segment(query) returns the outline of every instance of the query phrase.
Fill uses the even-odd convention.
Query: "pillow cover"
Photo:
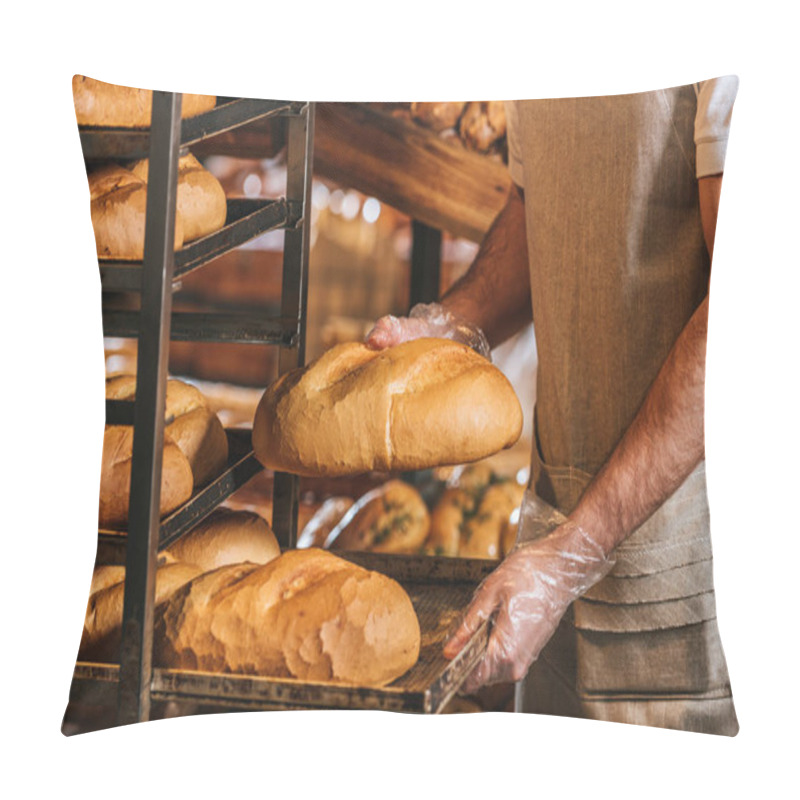
[[[141,403],[158,400],[155,373],[179,375],[193,405],[174,400],[142,436],[164,427],[156,562],[128,554],[126,527],[138,538],[143,509],[105,517],[64,733],[77,733],[140,719],[238,709],[367,707],[430,713],[465,710],[519,710],[733,735],[739,730],[716,619],[702,433],[705,330],[714,223],[737,79],[730,77],[640,94],[508,102],[310,103],[186,96],[170,121],[180,140],[168,140],[170,97],[77,76],[72,84],[91,193],[91,215],[104,290],[103,307],[109,386],[137,372]],[[457,336],[466,327],[481,328],[495,349],[533,321],[537,345],[514,349],[508,371],[536,372],[535,418],[519,444],[466,470],[462,464],[419,473],[295,477],[263,471],[253,456],[250,432],[261,392],[277,377],[342,341],[362,340],[390,312],[400,337]],[[145,310],[151,259],[144,233],[163,240],[162,262],[173,259],[172,338],[167,359],[152,365]],[[109,393],[106,461],[121,471],[124,488],[101,486],[103,509],[134,486],[138,452],[129,440],[137,412],[122,411]],[[401,478],[411,485],[421,520],[435,511],[436,537],[420,530],[415,550],[396,553],[346,542],[386,542],[412,522],[403,507],[386,505]],[[346,528],[368,498],[382,498],[367,535]],[[592,544],[596,559],[559,542],[571,524]],[[135,606],[150,571],[155,597],[147,614]],[[140,621],[153,641],[152,663],[136,634]],[[125,560],[135,569],[130,599],[125,600]],[[199,451],[210,453],[201,478],[191,467]],[[514,573],[512,594],[493,588]],[[457,622],[468,608],[467,621],[452,644]],[[266,354],[255,375],[253,351]],[[210,553],[203,563],[184,554]]]

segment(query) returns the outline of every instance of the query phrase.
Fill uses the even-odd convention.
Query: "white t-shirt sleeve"
[[[519,141],[520,131],[519,133],[518,110],[516,101],[505,101],[506,126],[506,130],[508,153],[508,168],[512,181],[517,185],[524,188],[524,167],[521,155],[521,150]]]
[[[727,76],[701,82],[694,85],[697,96],[697,111],[695,121],[694,139],[696,147],[696,178],[719,174],[723,172],[732,110],[738,87],[738,76]]]

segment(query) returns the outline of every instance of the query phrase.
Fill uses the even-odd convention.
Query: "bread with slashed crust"
[[[405,673],[419,659],[420,627],[411,600],[400,585],[388,577],[347,562],[326,551],[315,549],[291,550],[264,566],[245,564],[226,566],[198,577],[173,594],[156,621],[154,640],[156,664],[173,668],[261,675],[315,681],[377,686],[385,685]]]
[[[358,342],[336,346],[310,365],[287,373],[266,390],[256,411],[253,432],[254,452],[265,467],[307,476],[356,474],[368,471],[414,470],[478,460],[514,444],[522,430],[522,409],[510,383],[500,370],[465,345],[442,339],[421,338],[383,350],[373,350]]]

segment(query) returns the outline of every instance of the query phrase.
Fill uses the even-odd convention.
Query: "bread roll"
[[[130,481],[132,462],[133,428],[129,426],[106,426],[104,434],[101,473],[99,512],[99,524],[101,528],[123,529],[127,526],[129,507]],[[193,484],[192,470],[189,461],[177,445],[165,434],[163,454],[159,512],[161,517],[167,515],[191,497]]]
[[[119,662],[124,595],[124,567],[122,571],[121,580],[105,587],[90,595],[78,657],[81,661],[107,662]],[[175,591],[201,572],[196,566],[175,563],[158,567],[156,574],[155,599],[156,606],[162,603]]]
[[[463,102],[412,102],[411,107],[411,115],[423,125],[435,131],[440,132],[456,126],[461,115],[467,104]]]
[[[72,80],[73,97],[78,126],[149,127],[151,122],[152,91],[110,84],[76,74]],[[216,96],[190,94],[183,94],[182,99],[181,114],[182,118],[188,118],[212,109],[216,103]]]
[[[504,105],[502,101],[491,101],[487,102],[470,102],[459,121],[459,131],[462,138],[470,148],[482,152],[487,152],[506,134],[506,123]]]
[[[334,347],[309,366],[286,373],[267,389],[256,411],[253,430],[254,453],[265,467],[310,476],[345,475],[370,471],[411,470],[478,460],[513,444],[522,432],[522,409],[511,385],[498,368],[463,344],[424,337],[379,352],[357,342]]]
[[[228,441],[223,427],[217,416],[210,410],[202,393],[196,387],[173,378],[167,382],[165,406],[165,437],[178,446],[190,463],[194,488],[203,486],[219,474],[226,465],[228,456]],[[106,379],[106,399],[134,400],[136,390],[136,378],[131,375],[119,375]]]
[[[280,548],[274,534],[266,521],[256,513],[245,511],[235,511],[220,506],[202,522],[168,548],[167,553],[177,561],[194,565],[204,572],[226,565],[246,562],[265,564],[280,555]]]
[[[430,521],[426,505],[419,492],[411,486],[399,480],[392,480],[365,494],[344,516],[331,532],[325,546],[335,550],[347,550],[413,554],[419,552],[428,534]]]
[[[419,623],[408,595],[398,583],[381,574],[363,569],[320,549],[290,550],[264,566],[245,564],[226,566],[196,578],[173,595],[158,616],[154,639],[156,663],[173,668],[297,678],[308,681],[329,681],[382,687],[407,671],[418,660],[420,643]]]
[[[184,242],[190,242],[207,235],[223,227],[226,221],[227,205],[224,189],[214,175],[204,168],[190,152],[180,158],[178,164],[177,209],[182,221]],[[144,159],[131,165],[130,170],[136,176],[148,184],[149,166],[149,159]]]
[[[100,257],[124,260],[139,260],[143,259],[144,245],[147,187],[146,183],[125,168],[114,165],[108,165],[88,174],[91,201],[90,205],[91,217],[96,243],[96,253]],[[184,241],[183,222],[180,215],[176,213],[174,249],[179,250]]]
[[[430,532],[423,549],[431,555],[458,556],[467,558],[498,559],[507,553],[516,535],[516,524],[510,529],[510,519],[521,503],[525,488],[513,480],[500,478],[489,470],[477,469],[463,471],[457,485],[447,487],[432,511]]]

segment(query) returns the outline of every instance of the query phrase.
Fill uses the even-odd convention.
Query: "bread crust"
[[[73,98],[78,126],[137,127],[149,127],[151,122],[152,91],[106,83],[86,76],[74,75],[72,81]],[[212,109],[216,103],[216,96],[190,94],[182,94],[181,118],[188,118]]]
[[[171,546],[166,552],[177,561],[194,565],[206,572],[226,565],[246,562],[264,564],[279,556],[280,550],[277,540],[268,523],[258,514],[248,511],[237,511],[219,506],[204,520]]]
[[[370,471],[414,470],[478,460],[513,444],[522,432],[522,412],[513,388],[500,370],[466,346],[446,340],[424,338],[376,352],[360,342],[337,345],[307,367],[287,373],[266,390],[256,411],[253,432],[254,452],[265,467],[308,476],[346,475]]]
[[[323,550],[315,549],[291,550],[263,566],[244,564],[227,566],[202,575],[178,590],[164,607],[155,625],[155,657],[159,664],[173,668],[251,674],[382,687],[407,671],[419,659],[420,627],[409,597],[399,584],[384,575],[358,567]]]

